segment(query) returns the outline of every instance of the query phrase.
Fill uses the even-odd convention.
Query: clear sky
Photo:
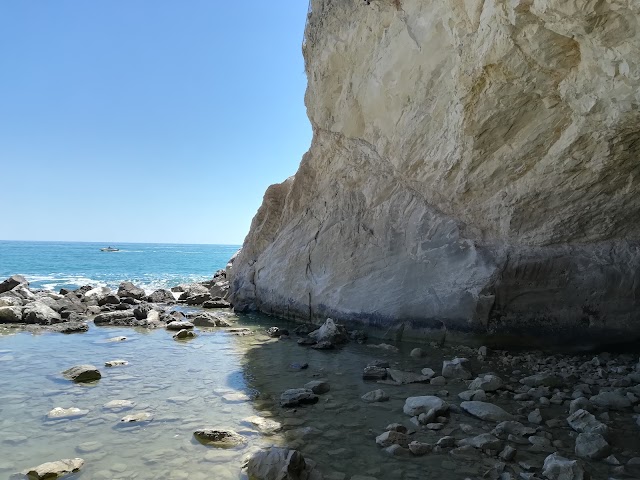
[[[0,240],[55,240],[121,242],[242,243],[267,186],[293,174],[310,143],[311,131],[303,101],[306,84],[301,48],[307,9],[307,1],[134,0],[4,0],[0,2],[0,195],[3,200],[0,218]]]

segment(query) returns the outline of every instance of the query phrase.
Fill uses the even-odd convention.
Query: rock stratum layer
[[[315,137],[295,176],[268,190],[231,273],[231,299],[238,310],[258,310],[289,318],[322,320],[329,316],[347,323],[368,325],[419,337],[433,331],[466,332],[529,342],[536,338],[551,342],[629,341],[640,337],[640,3],[636,0],[371,0],[370,6],[355,0],[312,0],[303,48],[308,79],[306,104]]]

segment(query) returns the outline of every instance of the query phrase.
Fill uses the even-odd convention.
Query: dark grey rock
[[[68,379],[78,383],[89,382],[101,379],[101,375],[99,371],[95,366],[91,365],[83,364],[85,365],[78,365],[70,368],[62,372],[63,376]]]
[[[146,296],[145,292],[143,289],[136,286],[130,282],[122,282],[119,286],[117,293],[119,297],[133,298],[139,300],[143,300]]]

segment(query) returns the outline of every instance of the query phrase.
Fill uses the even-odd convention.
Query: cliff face
[[[372,0],[369,6],[358,0],[312,0],[303,49],[308,79],[306,102],[315,137],[295,176],[269,188],[231,273],[231,297],[237,309],[255,309],[288,317],[322,320],[328,316],[356,324],[362,323],[421,336],[434,329],[510,336],[528,341],[529,337],[603,341],[640,338],[640,2],[634,0]]]

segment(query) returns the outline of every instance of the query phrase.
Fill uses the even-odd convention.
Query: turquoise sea
[[[24,275],[30,283],[31,288],[57,291],[61,288],[76,288],[83,285],[104,286],[115,288],[123,281],[128,280],[150,292],[158,288],[167,288],[183,283],[199,281],[210,279],[216,270],[224,268],[230,258],[241,247],[237,245],[165,244],[125,243],[112,245],[120,250],[116,252],[101,252],[101,248],[109,246],[101,243],[4,241],[0,239],[0,280],[14,274]]]

